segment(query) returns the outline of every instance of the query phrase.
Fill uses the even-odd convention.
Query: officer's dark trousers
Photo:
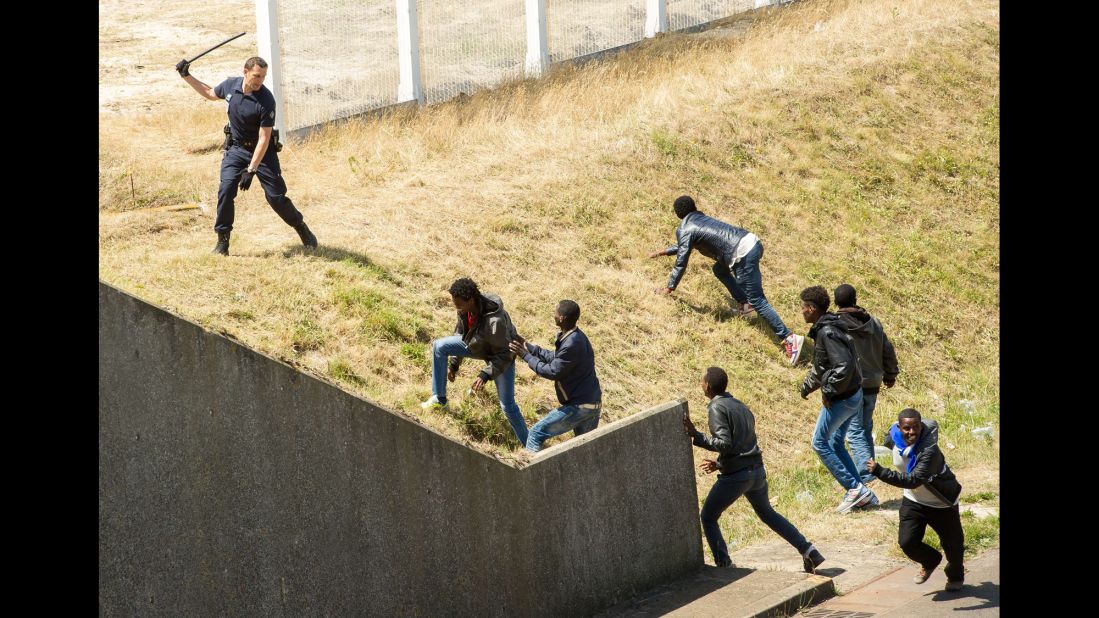
[[[935,508],[922,505],[903,497],[899,512],[898,543],[908,557],[927,569],[931,569],[939,565],[943,557],[937,550],[922,541],[928,524],[938,534],[941,545],[946,555],[947,563],[944,572],[949,580],[964,580],[963,556],[964,546],[964,533],[961,525],[959,507],[955,505],[948,508]]]
[[[221,165],[216,219],[214,228],[215,232],[228,232],[232,230],[235,217],[235,208],[234,201],[239,189],[238,185],[243,172],[249,165],[253,153],[234,144],[224,155]],[[276,153],[269,148],[258,168],[251,190],[255,190],[256,180],[261,185],[268,203],[284,222],[293,227],[299,225],[303,220],[303,216],[286,195],[287,187],[281,173],[281,167]]]

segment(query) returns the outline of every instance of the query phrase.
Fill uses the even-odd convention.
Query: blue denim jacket
[[[566,333],[558,333],[555,343],[555,351],[550,351],[528,342],[526,346],[528,352],[524,357],[530,368],[540,376],[555,381],[555,388],[559,402],[563,405],[577,405],[601,403],[601,388],[595,371],[594,352],[587,336],[577,327]]]

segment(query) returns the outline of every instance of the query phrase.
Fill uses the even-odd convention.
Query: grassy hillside
[[[581,326],[594,342],[608,421],[677,397],[686,397],[699,425],[706,416],[698,379],[707,365],[722,365],[731,375],[730,391],[753,408],[779,508],[811,537],[825,539],[860,525],[869,540],[889,541],[894,533],[878,514],[825,515],[839,499],[838,487],[818,464],[808,444],[820,399],[797,396],[805,366],[789,367],[764,322],[730,317],[724,291],[709,271],[711,262],[696,253],[679,289],[667,299],[651,292],[666,279],[674,258],[648,260],[647,253],[674,243],[673,199],[683,193],[694,195],[702,211],[755,232],[767,247],[762,266],[766,294],[787,325],[804,335],[797,294],[808,285],[854,284],[861,304],[881,319],[898,352],[902,372],[896,387],[878,398],[878,433],[907,405],[941,421],[949,461],[968,491],[998,493],[998,440],[971,436],[974,426],[999,427],[999,4],[989,0],[832,1],[802,2],[761,16],[744,37],[668,35],[601,62],[558,68],[543,80],[519,82],[457,102],[333,127],[281,152],[289,192],[322,246],[308,254],[255,190],[240,195],[229,259],[208,254],[214,243],[212,212],[156,210],[150,207],[215,201],[224,107],[204,101],[180,81],[177,102],[149,114],[100,116],[100,275],[104,280],[481,448],[506,455],[515,442],[488,386],[486,396],[464,396],[478,363],[467,363],[453,388],[451,413],[422,413],[417,403],[430,395],[429,341],[451,331],[454,313],[445,290],[456,277],[471,276],[486,290],[500,294],[523,336],[544,345],[554,337],[553,305],[565,297],[582,306]],[[519,368],[517,400],[531,424],[556,403],[551,383]],[[724,520],[740,543],[768,534],[745,503]],[[699,478],[700,498],[714,480]],[[882,488],[883,501],[901,494]]]

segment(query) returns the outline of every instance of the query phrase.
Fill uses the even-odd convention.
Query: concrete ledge
[[[693,573],[667,584],[656,587],[628,601],[620,603],[596,616],[603,618],[746,618],[785,616],[795,613],[803,607],[822,601],[836,594],[830,578],[797,571],[757,570],[742,568],[720,568],[706,566]]]
[[[99,300],[99,616],[231,615],[236,616],[358,616],[362,615],[505,616],[586,615],[697,569],[703,562],[691,444],[681,437],[686,402],[666,403],[547,450],[526,466],[500,461],[422,425],[100,282]]]
[[[804,608],[821,602],[835,596],[835,589],[831,578],[818,575],[806,574],[805,579],[771,593],[764,598],[750,605],[741,612],[734,615],[740,618],[773,618],[789,616]]]

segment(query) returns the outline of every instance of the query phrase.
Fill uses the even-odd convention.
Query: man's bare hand
[[[479,392],[483,388],[485,381],[481,376],[478,376],[472,384],[470,389],[475,392]]]
[[[705,459],[699,467],[704,473],[708,474],[718,470],[717,462],[713,460]]]
[[[511,352],[521,358],[525,356],[527,352],[525,339],[518,335],[508,343],[508,347]]]

